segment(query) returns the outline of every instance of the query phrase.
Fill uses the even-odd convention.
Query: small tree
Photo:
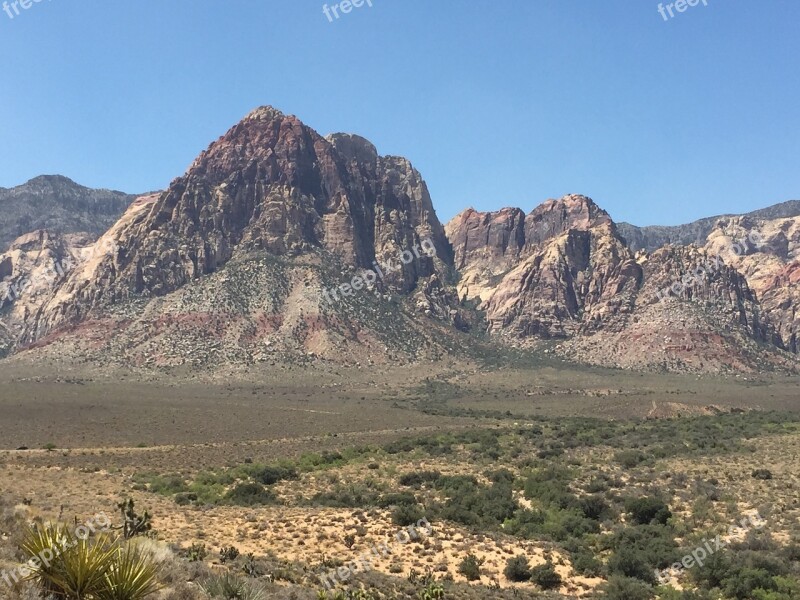
[[[123,539],[130,539],[138,535],[146,535],[150,533],[152,529],[151,515],[146,510],[143,515],[137,515],[135,511],[135,504],[132,498],[117,505],[121,512],[123,523]]]

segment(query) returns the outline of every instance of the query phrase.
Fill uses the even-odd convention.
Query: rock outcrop
[[[636,291],[641,281],[641,269],[618,235],[611,218],[590,199],[583,196],[572,195],[556,200],[549,200],[527,215],[518,209],[504,209],[495,213],[477,213],[471,209],[456,217],[447,227],[461,275],[459,291],[463,298],[480,300],[485,310],[491,332],[508,332],[518,337],[562,338],[603,327],[613,326],[631,312]]]
[[[739,372],[797,368],[800,286],[800,202],[789,202],[741,216],[717,217],[676,228],[639,228],[617,223],[587,196],[575,195],[549,200],[527,213],[516,207],[483,214],[469,208],[443,227],[436,215],[425,181],[406,158],[380,155],[371,142],[350,133],[322,136],[296,118],[267,106],[252,112],[211,145],[164,192],[125,200],[126,212],[105,231],[105,212],[87,212],[86,234],[38,230],[18,238],[0,257],[0,353],[22,351],[90,361],[168,368],[291,364],[318,361],[355,365],[436,360],[457,349],[474,348],[475,339],[459,332],[481,326],[498,342],[542,349],[572,360],[615,367],[690,372]],[[28,186],[69,185],[65,179],[37,178]]]
[[[546,202],[527,215],[515,207],[481,214],[469,208],[446,226],[461,276],[458,289],[463,300],[474,301],[485,311],[488,330],[521,344],[537,344],[543,340],[555,340],[555,351],[571,359],[614,367],[684,371],[750,371],[791,365],[797,361],[779,351],[797,352],[797,227],[800,217],[767,221],[750,216],[721,219],[689,226],[678,235],[699,236],[701,244],[668,245],[651,252],[641,250],[635,253],[608,214],[584,196],[568,196]],[[753,214],[781,214],[793,211],[793,202]],[[755,240],[764,244],[747,241],[751,231]]]

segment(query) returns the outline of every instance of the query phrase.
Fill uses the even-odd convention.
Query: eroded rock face
[[[705,372],[741,369],[754,372],[764,365],[792,365],[792,359],[780,354],[781,349],[797,353],[798,241],[796,217],[767,221],[750,216],[719,219],[708,229],[702,245],[667,246],[650,253],[641,251],[634,255],[606,212],[581,195],[547,201],[525,217],[520,209],[508,208],[492,213],[479,213],[471,209],[455,217],[446,227],[460,272],[459,292],[463,298],[479,301],[486,314],[490,331],[526,343],[544,339],[560,340],[557,351],[573,359],[607,366]]]
[[[24,235],[13,242],[5,253],[0,254],[0,327],[2,331],[0,342],[0,355],[8,353],[29,322],[36,318],[42,308],[53,296],[70,274],[93,260],[101,249],[90,233],[62,234],[39,230]]]
[[[776,366],[796,367],[798,346],[798,306],[800,292],[800,217],[791,216],[792,203],[741,217],[718,218],[666,233],[699,242],[661,247],[662,237],[640,232],[637,244],[656,249],[634,252],[609,215],[586,196],[570,195],[543,203],[528,214],[515,207],[484,214],[468,208],[444,228],[437,220],[425,182],[406,158],[379,155],[373,144],[354,134],[334,134],[324,138],[295,118],[265,106],[253,112],[214,143],[165,192],[137,198],[117,222],[96,241],[94,234],[67,236],[41,230],[21,237],[0,258],[0,355],[18,346],[31,352],[50,349],[60,357],[72,353],[79,361],[114,361],[125,364],[166,367],[269,363],[318,359],[358,365],[437,359],[468,339],[450,337],[479,323],[502,340],[527,346],[554,339],[546,347],[567,358],[614,367],[704,372],[755,371]],[[374,286],[346,297],[327,292],[388,260],[398,268],[384,269]],[[70,267],[48,279],[43,272],[66,259]],[[754,232],[760,237],[730,253],[732,244]],[[398,261],[403,252],[423,247],[429,242],[434,253],[408,252],[409,261]],[[481,313],[463,307],[464,299],[481,307]]]
[[[74,269],[42,305],[24,321],[24,330],[18,340],[21,348],[38,350],[52,346],[86,360],[108,360],[144,365],[253,364],[291,356],[293,361],[311,356],[336,361],[399,360],[437,352],[435,328],[466,328],[452,284],[453,251],[437,218],[424,180],[405,158],[380,156],[373,145],[359,136],[338,133],[324,138],[293,117],[268,107],[254,111],[215,142],[165,192],[137,199],[119,221],[97,241],[114,250]],[[351,296],[323,293],[388,260],[397,268],[383,270],[373,289],[362,289]]]
[[[419,173],[404,158],[380,157],[372,144],[357,136],[338,134],[324,138],[295,118],[267,107],[254,111],[201,154],[182,177],[176,179],[165,193],[149,201],[149,207],[115,226],[112,237],[120,250],[89,277],[78,275],[67,280],[58,298],[46,305],[26,341],[33,341],[64,323],[81,319],[98,301],[163,296],[200,277],[216,272],[236,255],[258,252],[280,257],[292,257],[322,249],[338,256],[346,264],[368,269],[377,260],[396,256],[430,238],[436,247],[436,255],[416,257],[381,283],[403,294],[413,290],[419,282],[452,265],[452,251],[434,211],[428,190]]]
[[[563,337],[609,325],[632,310],[632,303],[641,278],[641,269],[620,239],[609,216],[590,199],[583,196],[571,195],[557,200],[549,200],[524,217],[521,210],[511,208],[492,213],[480,213],[470,210],[456,217],[447,227],[462,277],[458,288],[463,298],[480,300],[488,318],[490,330],[497,332],[510,332],[520,337]]]
[[[728,263],[745,277],[758,300],[762,312],[774,328],[778,345],[794,353],[800,351],[798,340],[800,336],[800,315],[798,309],[800,298],[800,217],[782,217],[771,219],[761,219],[746,216],[720,219],[709,234],[704,247],[706,251],[723,256]]]

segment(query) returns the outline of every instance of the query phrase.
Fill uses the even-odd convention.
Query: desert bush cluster
[[[797,417],[756,412],[655,421],[605,421],[589,419],[534,419],[522,425],[501,425],[398,439],[389,443],[303,454],[292,460],[253,461],[189,473],[135,473],[132,484],[139,492],[172,499],[180,510],[203,512],[217,507],[269,511],[282,507],[351,511],[356,525],[337,536],[343,555],[323,558],[320,564],[289,563],[272,556],[257,556],[237,549],[235,539],[213,548],[200,538],[174,547],[153,540],[153,516],[125,501],[119,505],[119,539],[100,536],[78,547],[76,565],[97,563],[98,578],[56,575],[47,580],[43,573],[14,590],[16,600],[29,600],[40,591],[53,591],[67,600],[74,592],[73,579],[88,587],[77,597],[102,600],[151,597],[165,600],[282,598],[330,600],[454,599],[574,597],[576,577],[594,581],[582,589],[584,597],[617,600],[789,600],[800,597],[800,535],[773,505],[796,509],[796,494],[784,471],[752,458],[761,442],[799,434]],[[461,548],[448,565],[436,560],[442,544],[431,538],[414,551],[434,558],[411,568],[392,563],[385,572],[362,573],[336,591],[320,589],[316,573],[345,564],[347,553],[364,552],[364,521],[382,518],[390,531],[426,519],[436,527],[463,532],[464,539],[489,541],[501,551],[502,563],[487,563],[482,553]],[[655,572],[668,569],[705,541],[725,534],[728,525],[757,510],[767,519],[765,528],[726,540],[721,550],[677,575],[681,590],[658,580]],[[300,527],[304,546],[327,545],[326,539]],[[26,554],[5,547],[0,564],[20,563]],[[124,577],[137,579],[142,590],[130,589]],[[535,544],[541,552],[519,552]],[[22,530],[8,522],[3,530]]]

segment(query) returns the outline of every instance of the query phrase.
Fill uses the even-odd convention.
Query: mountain
[[[82,186],[63,176],[39,176],[22,185],[9,189],[0,188],[0,211],[4,217],[0,221],[0,252],[4,252],[15,239],[36,230],[45,230],[55,234],[86,233],[97,237],[115,223],[135,197],[121,192],[92,189]]]
[[[512,331],[516,336],[563,337],[593,329],[602,322],[606,325],[631,309],[632,293],[640,284],[642,271],[617,234],[610,216],[587,197],[572,195],[546,202],[527,215],[518,209],[507,209],[494,213],[479,213],[470,209],[455,217],[447,226],[447,233],[454,246],[457,265],[461,274],[459,290],[462,297],[479,298],[484,304],[490,331]]]
[[[797,352],[797,331],[798,217],[768,220],[754,217],[715,218],[712,227],[703,226],[701,244],[679,244],[650,251],[632,249],[611,217],[586,196],[571,195],[544,203],[527,214],[515,207],[484,214],[469,208],[446,225],[460,275],[458,290],[462,301],[474,301],[485,312],[488,330],[515,344],[541,346],[543,340],[551,340],[545,349],[573,360],[614,367],[692,372],[759,371],[765,368],[795,368]],[[740,248],[740,262],[729,249],[750,234],[760,234],[758,246],[746,241]],[[792,213],[792,203],[756,213],[767,216]],[[698,225],[690,228],[699,237]]]
[[[447,355],[467,357],[508,344],[574,361],[620,368],[697,373],[745,373],[797,369],[800,278],[800,203],[790,202],[745,215],[713,218],[664,231],[618,224],[589,197],[574,194],[546,201],[529,212],[513,207],[489,213],[467,209],[444,226],[439,222],[424,179],[406,158],[380,155],[370,141],[352,134],[321,135],[295,117],[266,106],[253,111],[212,144],[164,192],[137,197],[101,236],[43,230],[24,233],[0,257],[0,353],[57,360],[153,368],[199,373],[262,368],[383,366],[440,360]]]
[[[406,158],[379,155],[373,145],[361,137],[340,133],[323,137],[296,118],[266,106],[252,112],[207,149],[164,193],[138,199],[98,243],[115,250],[70,271],[47,302],[28,318],[17,344],[38,349],[56,344],[65,352],[75,351],[98,359],[164,366],[269,362],[315,358],[345,362],[409,360],[441,348],[434,338],[468,326],[457,305],[457,293],[447,284],[453,276],[453,252],[434,211],[425,181]],[[381,272],[370,285],[356,284],[355,276],[369,269]]]
[[[624,222],[618,224],[618,231],[633,251],[644,250],[652,252],[666,245],[684,245],[695,244],[702,245],[720,220],[729,219],[737,215],[723,215],[719,216],[704,218],[691,223],[677,226],[651,226],[639,227]],[[758,220],[772,220],[782,218],[791,218],[800,216],[800,200],[792,200],[738,216],[748,217]]]

